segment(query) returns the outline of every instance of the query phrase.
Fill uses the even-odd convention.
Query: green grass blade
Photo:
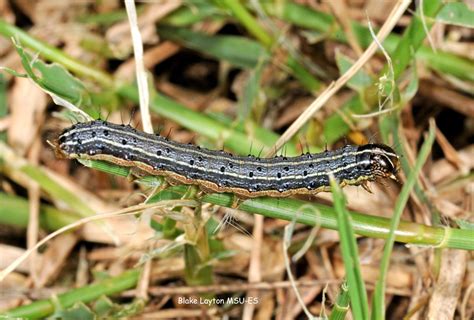
[[[238,208],[251,213],[260,214],[269,217],[291,221],[296,211],[302,212],[297,218],[297,222],[311,226],[317,225],[323,228],[327,228],[337,230],[337,221],[335,212],[332,207],[320,204],[307,202],[295,199],[286,198],[282,199],[268,198],[257,198],[244,201]],[[415,223],[402,221],[399,226],[396,232],[396,241],[422,245],[430,245],[448,247],[454,246],[469,250],[474,250],[474,242],[470,233],[465,230],[446,228],[438,228]],[[364,236],[378,238],[387,238],[390,226],[390,219],[350,211],[353,222],[352,227],[357,234]],[[232,205],[233,196],[226,194],[208,194],[203,197],[203,201],[228,207]],[[449,234],[451,236],[445,239],[445,234]],[[314,213],[320,211],[319,217]]]
[[[254,114],[261,114],[260,110],[265,107],[259,101],[258,97],[262,89],[260,85],[262,73],[266,64],[262,60],[254,69],[249,72],[248,81],[244,84],[243,93],[239,98],[237,120],[240,125],[244,127],[246,123],[251,123],[253,118],[259,119],[260,117]]]
[[[5,117],[8,113],[7,92],[7,80],[6,80],[4,75],[0,73],[0,118],[1,118]],[[0,141],[6,142],[7,136],[6,132],[0,132]]]
[[[303,86],[312,93],[316,93],[322,86],[321,82],[317,79],[309,72],[307,67],[300,63],[294,56],[290,55],[286,61],[286,66],[290,69],[293,76],[300,81]]]
[[[176,27],[185,27],[204,20],[205,19],[207,20],[212,19],[212,21],[217,21],[223,19],[225,13],[219,8],[210,1],[206,0],[186,0],[187,3],[168,15],[163,19],[159,22],[165,25],[170,25]]]
[[[365,70],[361,69],[355,73],[355,75],[351,77],[351,79],[347,82],[347,86],[352,89],[358,92],[361,92],[371,85],[373,82],[373,80]],[[349,68],[353,65],[355,61],[354,61],[339,51],[336,51],[336,61],[340,74],[345,74]]]
[[[343,282],[340,287],[340,291],[336,299],[336,301],[331,311],[331,313],[329,317],[329,320],[342,320],[346,319],[346,316],[349,310],[350,298],[348,289],[347,284],[346,282]]]
[[[468,7],[467,3],[459,2],[449,2],[451,3],[446,3],[436,16],[436,21],[441,22],[446,24],[450,24],[470,28],[474,28],[474,10]]]
[[[340,243],[345,271],[345,275],[349,289],[349,293],[351,302],[352,312],[355,320],[363,320],[369,318],[367,293],[366,292],[365,285],[361,273],[358,250],[357,244],[354,231],[352,227],[352,220],[346,208],[346,200],[338,184],[332,176],[331,181],[331,188],[333,195],[334,206],[336,213]]]
[[[317,226],[334,230],[338,230],[337,218],[334,208],[326,205],[288,198],[273,198],[263,197],[243,201],[239,206],[239,210],[262,215],[266,217],[290,221],[294,220],[295,212],[299,213],[296,218],[296,222],[310,226]],[[406,221],[401,221],[395,233],[395,238],[398,242],[429,246],[435,246],[474,250],[474,240],[469,230],[465,230],[449,228],[433,227]],[[355,233],[362,236],[386,239],[390,230],[391,220],[383,217],[374,216],[351,211],[352,227]],[[204,194],[201,201],[226,207],[232,207],[234,197],[230,194],[214,194]],[[168,189],[150,199],[152,203],[161,199],[174,199],[182,197],[186,191],[186,186],[177,186]]]
[[[231,11],[232,15],[264,46],[269,49],[273,45],[274,41],[271,35],[267,33],[241,3],[240,1],[230,0],[215,0],[219,5]]]
[[[340,115],[341,113],[346,116],[350,118],[352,114],[361,114],[368,111],[366,107],[363,103],[360,95],[356,95],[348,101],[341,107],[340,112],[334,114],[330,116],[325,120],[323,130],[323,134],[324,138],[328,145],[332,144],[342,137],[346,136],[350,129],[350,127],[346,120]]]
[[[399,225],[401,216],[408,200],[410,194],[415,184],[422,167],[431,151],[435,135],[435,126],[431,124],[428,136],[421,148],[413,169],[408,176],[406,183],[403,186],[394,208],[394,213],[390,225],[390,230],[385,244],[383,256],[381,261],[380,272],[374,291],[372,309],[372,319],[385,319],[385,284],[390,262],[390,257],[393,247],[395,239],[395,233]],[[448,231],[446,229],[446,235],[448,235]]]
[[[140,272],[135,269],[127,271],[118,276],[109,278],[105,280],[94,283],[81,288],[76,289],[60,294],[53,300],[53,298],[44,300],[40,300],[29,304],[12,309],[2,315],[12,318],[30,318],[35,319],[47,317],[53,313],[57,304],[64,309],[68,308],[79,302],[86,303],[97,299],[104,295],[110,295],[118,293],[131,288],[135,286],[138,280]]]
[[[8,38],[14,37],[19,40],[21,45],[32,49],[39,53],[43,57],[48,60],[54,61],[62,65],[77,74],[96,81],[105,87],[110,87],[114,84],[112,78],[106,73],[94,67],[85,65],[82,61],[79,61],[67,55],[62,51],[39,40],[33,37],[21,29],[8,23],[0,18],[0,34],[1,34]]]
[[[412,56],[422,44],[426,36],[426,32],[420,17],[421,13],[418,8],[417,13],[410,22],[409,26],[405,29],[400,41],[399,41],[395,50],[391,55],[393,61],[394,75],[396,80],[406,68],[412,60]],[[432,0],[430,1],[423,1],[423,13],[426,19],[436,16],[437,12],[441,9],[442,5],[441,0]],[[432,24],[432,23],[427,22],[428,31]]]
[[[0,207],[0,224],[5,224],[23,228],[27,228],[29,217],[29,207],[28,200],[24,198],[0,192],[0,203],[2,204]],[[40,226],[45,230],[50,230],[50,231],[58,229],[76,221],[81,218],[78,215],[71,212],[63,211],[57,209],[51,206],[42,204],[40,207]]]
[[[269,57],[264,47],[257,42],[244,37],[225,35],[208,35],[200,32],[196,32],[185,28],[177,28],[169,26],[159,26],[158,31],[159,35],[166,39],[174,41],[190,48],[211,56],[217,59],[227,61],[235,66],[243,68],[252,68],[256,67],[260,59],[266,59]]]
[[[130,175],[130,168],[128,167],[124,167],[120,166],[107,162],[99,160],[79,159],[78,158],[78,162],[87,167],[105,172],[109,174],[115,175],[123,177],[126,177]]]
[[[89,13],[85,15],[80,15],[77,19],[78,22],[97,25],[103,27],[108,27],[123,20],[127,19],[127,14],[125,9],[120,9],[114,11],[95,14],[91,14]],[[138,6],[137,9],[137,14],[141,14],[143,12],[144,6]]]
[[[62,66],[56,63],[50,64],[45,63],[40,59],[34,59],[30,54],[25,51],[21,45],[15,44],[18,53],[21,59],[23,67],[30,78],[43,89],[54,93],[79,107],[84,104],[85,105],[90,104],[90,97],[83,83],[73,76]]]

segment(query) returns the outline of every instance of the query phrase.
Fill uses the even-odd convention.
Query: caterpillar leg
[[[244,200],[244,199],[241,198],[236,195],[237,194],[232,194],[232,203],[230,207],[230,208],[234,209],[238,209],[238,208]]]
[[[367,192],[372,193],[373,193],[371,189],[370,188],[369,183],[368,181],[364,181],[360,184]]]

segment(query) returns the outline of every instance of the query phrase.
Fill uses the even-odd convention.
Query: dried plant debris
[[[473,13],[468,2],[424,1],[235,1],[231,0],[133,1],[18,1],[0,1],[0,293],[0,317],[37,318],[242,318],[281,319],[315,317],[335,319],[474,319],[474,100]],[[315,170],[326,179],[322,193],[309,192],[269,193],[272,197],[253,197],[226,185],[231,174],[257,190],[261,179],[278,180],[287,175],[299,180]],[[77,146],[95,141],[94,156],[113,144],[115,159],[77,155],[78,160],[61,159],[61,132],[74,125],[69,141]],[[153,160],[153,170],[143,165],[146,161],[133,157],[137,148],[172,167],[187,162],[187,181],[177,171],[163,179],[160,161]],[[362,176],[365,166],[392,167],[393,178],[367,183],[373,176]],[[125,126],[124,130],[100,125],[100,134],[78,124],[98,120]],[[345,145],[386,145],[385,153]],[[152,132],[161,136],[159,152],[150,137],[135,132]],[[193,170],[213,173],[211,180]],[[178,147],[180,158],[170,155]],[[307,179],[308,189],[317,182]],[[340,190],[337,182],[350,185]],[[196,167],[194,161],[209,161]]]

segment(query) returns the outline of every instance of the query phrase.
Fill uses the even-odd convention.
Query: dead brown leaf
[[[38,135],[39,129],[42,124],[44,117],[44,112],[46,108],[48,100],[47,95],[35,84],[31,80],[24,78],[15,78],[15,82],[11,92],[9,106],[10,104],[10,125],[8,131],[8,142],[19,154],[24,155],[33,142],[34,138]]]

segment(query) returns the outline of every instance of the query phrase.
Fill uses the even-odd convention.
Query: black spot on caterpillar
[[[199,185],[204,191],[221,192],[231,192],[243,197],[271,196],[282,197],[297,194],[310,194],[330,190],[329,175],[333,174],[342,186],[349,185],[361,185],[368,189],[366,183],[381,178],[395,178],[400,166],[398,155],[388,146],[381,144],[370,144],[359,146],[347,145],[342,148],[315,154],[309,154],[293,157],[279,157],[259,159],[253,157],[237,156],[224,152],[205,149],[197,146],[170,141],[163,137],[138,131],[129,126],[118,125],[98,120],[74,125],[64,130],[55,144],[56,152],[66,158],[72,158],[104,160],[123,166],[136,167],[152,175],[161,175],[166,177],[168,181],[174,184],[178,183]]]

